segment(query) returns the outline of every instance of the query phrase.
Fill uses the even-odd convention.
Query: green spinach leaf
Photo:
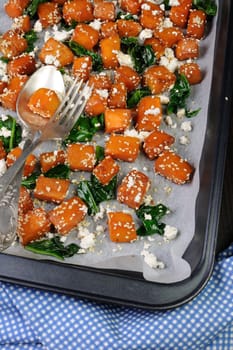
[[[33,30],[32,30],[28,31],[28,32],[24,34],[24,38],[27,40],[28,46],[26,52],[30,52],[34,50],[34,45],[38,38],[36,32]]]
[[[80,248],[77,244],[73,243],[70,244],[66,246],[62,243],[59,236],[56,236],[51,239],[45,239],[38,241],[36,241],[32,242],[25,246],[25,249],[31,251],[31,252],[39,254],[52,256],[60,260],[65,260],[63,259],[71,257],[74,255],[78,252]]]
[[[34,189],[36,185],[36,181],[39,176],[42,173],[36,172],[26,178],[23,178],[21,182],[21,185],[27,188],[28,189]]]
[[[88,207],[88,214],[91,215],[95,215],[99,210],[98,204],[95,199],[95,194],[93,194],[92,189],[92,185],[90,181],[82,181],[78,184],[77,189],[77,195],[85,202]]]
[[[128,13],[121,11],[120,10],[117,14],[117,19],[131,20],[135,20],[134,14],[133,16],[131,13]]]
[[[143,87],[145,88],[140,88],[129,93],[127,97],[127,104],[128,108],[132,108],[136,107],[139,101],[145,96],[151,95],[151,92],[149,88],[147,87]]]
[[[80,57],[85,56],[90,56],[92,59],[92,64],[93,70],[98,72],[102,70],[103,68],[102,59],[100,55],[100,54],[90,50],[88,50],[82,46],[77,43],[73,41],[67,41],[69,42],[65,42],[73,52],[76,56]]]
[[[124,37],[122,38],[121,39],[121,45],[122,51],[130,55],[133,61],[135,70],[139,73],[141,73],[148,67],[156,63],[156,57],[152,48],[151,45],[139,45],[137,38],[133,37]]]
[[[22,131],[21,126],[17,123],[15,118],[14,118],[9,115],[7,115],[7,119],[0,119],[0,138],[2,141],[4,145],[5,150],[8,152],[10,151],[20,143],[22,139]],[[9,132],[10,136],[4,136],[5,133],[3,132],[4,130]]]
[[[96,148],[96,152],[95,150],[96,155],[96,159],[98,163],[99,162],[104,159],[105,155],[104,151],[104,147],[97,145]]]
[[[70,168],[65,164],[58,164],[58,165],[52,168],[45,173],[44,174],[45,177],[54,178],[64,179],[68,179],[70,174]]]
[[[142,205],[136,212],[137,216],[141,219],[142,223],[142,224],[137,231],[137,235],[142,236],[146,236],[150,235],[157,234],[163,235],[165,226],[167,226],[159,220],[168,212],[168,208],[162,204],[157,204],[159,205],[153,206]]]
[[[217,5],[216,5],[214,0],[193,0],[193,7],[197,9],[202,10],[208,15],[206,16],[212,17],[216,15],[217,11]]]
[[[37,16],[37,10],[40,3],[43,3],[47,1],[48,0],[32,0],[27,7],[24,12],[25,12],[25,14],[29,15],[31,19],[35,19]]]

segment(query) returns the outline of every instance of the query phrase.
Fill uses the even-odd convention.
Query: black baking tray
[[[233,5],[231,0],[224,0],[219,2],[217,33],[215,48],[215,56],[213,77],[208,115],[208,124],[200,169],[200,189],[196,204],[196,231],[193,239],[183,257],[190,263],[192,272],[190,277],[181,282],[169,284],[152,283],[144,280],[142,274],[128,271],[105,270],[69,265],[45,260],[41,261],[4,254],[0,253],[0,280],[5,281],[79,297],[89,298],[93,300],[154,310],[166,310],[184,304],[196,296],[206,284],[212,273],[216,253],[222,250],[232,241],[233,223],[232,215],[233,203],[233,189],[231,164],[233,159],[233,145],[229,135],[233,136],[231,118],[233,110],[232,100],[233,46],[231,36],[231,30],[233,26]]]

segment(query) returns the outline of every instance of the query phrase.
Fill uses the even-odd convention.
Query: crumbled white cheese
[[[108,90],[106,89],[96,89],[95,91],[100,97],[104,98],[104,99],[108,97]]]
[[[185,110],[185,108],[181,108],[179,109],[178,109],[177,113],[177,117],[180,119],[184,118],[186,113]]]
[[[40,21],[41,20],[37,20],[35,23],[33,28],[35,32],[42,32],[43,29],[42,24]]]
[[[45,63],[49,65],[52,64],[56,66],[57,68],[60,64],[60,63],[55,56],[51,55],[46,55],[45,58]]]
[[[8,120],[8,116],[4,114],[1,115],[1,120],[4,121]]]
[[[179,6],[180,4],[179,0],[169,0],[169,6]]]
[[[136,137],[141,141],[139,142],[143,142],[145,138],[149,135],[149,132],[145,131],[136,132],[138,131],[134,129],[127,129],[126,131],[125,129],[124,135],[129,136]]]
[[[153,199],[151,195],[146,195],[144,198],[144,204],[146,205],[150,205],[153,201]]]
[[[1,176],[5,173],[7,169],[5,159],[1,159],[0,162],[0,176]]]
[[[170,127],[173,129],[175,129],[177,127],[177,123],[173,122],[172,118],[170,117],[172,116],[166,116],[165,119],[165,123]]]
[[[153,116],[159,115],[161,111],[160,112],[160,108],[151,108],[147,110],[143,113],[146,115],[155,115]]]
[[[86,235],[80,240],[80,247],[84,249],[89,249],[93,247],[94,247],[96,241],[95,236],[93,233],[90,233]]]
[[[106,209],[101,205],[100,204],[99,209],[100,209],[98,213],[96,213],[95,217],[94,215],[94,220],[95,222],[99,220],[104,218],[104,216]]]
[[[100,20],[98,19],[94,19],[94,21],[90,22],[89,25],[90,26],[94,29],[99,31],[101,28],[101,24],[102,24]]]
[[[144,215],[144,219],[147,220],[152,220],[152,218],[151,214],[149,214],[145,213]]]
[[[141,44],[143,44],[146,39],[154,37],[153,36],[153,31],[150,29],[143,29],[139,34],[138,38],[138,42]]]
[[[55,28],[57,28],[57,26],[55,27],[54,25],[54,31],[53,38],[58,41],[63,41],[68,40],[71,36],[73,32],[73,29],[69,31],[63,30],[55,30]]]
[[[11,130],[10,130],[3,126],[0,130],[0,136],[2,136],[6,138],[11,136]]]
[[[168,225],[166,225],[164,231],[164,236],[163,236],[165,240],[172,240],[176,238],[178,233],[178,229],[175,227]]]
[[[169,19],[171,18],[166,17],[163,22],[162,27],[165,28],[169,28],[173,27],[173,22]]]
[[[189,138],[187,136],[183,135],[179,137],[179,143],[183,145],[188,145],[190,142]]]
[[[184,121],[183,123],[182,121],[181,128],[180,126],[181,130],[182,130],[186,132],[188,132],[192,131],[192,125],[191,121]]]
[[[173,73],[177,70],[179,63],[177,58],[175,57],[173,49],[169,48],[166,48],[164,54],[165,52],[164,56],[161,56],[159,64],[162,66],[164,66],[170,71]]]
[[[44,38],[44,42],[46,42],[51,36],[50,32],[49,31],[45,31]]]
[[[131,68],[134,68],[134,64],[131,56],[127,54],[125,54],[121,51],[116,51],[116,56],[118,61],[120,65],[127,66]]]
[[[161,104],[168,104],[170,100],[169,97],[163,94],[157,96],[161,99],[160,100]]]
[[[145,250],[142,250],[141,254],[144,258],[145,263],[151,267],[151,268],[155,269],[160,268],[158,269],[163,269],[165,268],[165,264],[161,261],[158,260],[156,256],[148,251],[149,250],[143,249]]]

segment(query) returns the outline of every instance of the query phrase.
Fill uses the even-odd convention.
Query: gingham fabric
[[[9,350],[13,349],[26,350],[49,349],[64,350],[124,350],[181,350],[186,349],[233,350],[233,244],[226,251],[218,256],[213,274],[207,285],[195,299],[179,308],[163,312],[146,311],[134,308],[123,307],[107,304],[100,304],[86,300],[76,298],[5,283],[1,283],[0,288],[0,349]]]

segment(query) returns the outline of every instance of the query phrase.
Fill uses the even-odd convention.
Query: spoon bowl
[[[54,90],[57,94],[61,101],[65,94],[65,88],[64,81],[62,75],[55,66],[44,66],[37,70],[29,79],[26,83],[21,91],[17,100],[16,108],[17,114],[24,127],[34,132],[43,128],[47,124],[48,120],[33,112],[28,108],[28,102],[31,95],[37,90],[41,88],[46,88]]]

